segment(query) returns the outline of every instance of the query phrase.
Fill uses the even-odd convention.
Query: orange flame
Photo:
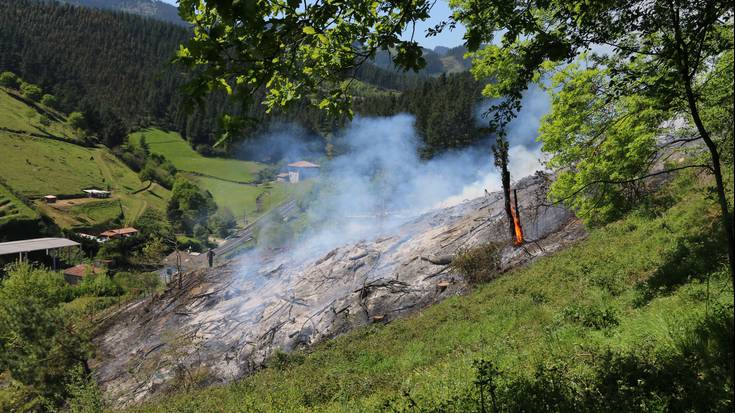
[[[511,207],[511,215],[513,219],[514,226],[515,232],[515,240],[514,242],[515,246],[521,246],[524,242],[523,231],[518,217],[515,210]]]

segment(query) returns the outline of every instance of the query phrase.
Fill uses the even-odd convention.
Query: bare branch
[[[586,189],[594,185],[600,184],[611,185],[618,185],[635,182],[652,177],[660,175],[672,173],[680,170],[694,168],[700,168],[710,170],[712,170],[711,166],[706,164],[697,164],[695,165],[688,165],[664,170],[655,172],[645,175],[625,180],[596,180],[586,184],[566,197],[562,198],[550,203],[544,203],[543,206],[554,206],[573,198]]]

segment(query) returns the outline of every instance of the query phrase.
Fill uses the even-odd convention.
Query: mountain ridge
[[[155,0],[57,0],[63,3],[92,8],[108,10],[115,10],[152,18],[187,27],[190,25],[180,18],[177,7],[161,1]]]

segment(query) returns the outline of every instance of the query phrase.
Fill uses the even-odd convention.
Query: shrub
[[[491,243],[468,249],[462,250],[457,253],[452,261],[451,266],[452,270],[460,274],[471,284],[475,284],[488,281],[494,278],[499,271],[501,243]]]
[[[55,108],[57,103],[57,100],[55,96],[50,94],[45,94],[40,98],[40,103],[48,107]]]
[[[274,181],[278,172],[278,170],[274,167],[269,166],[262,169],[258,171],[256,178],[256,183],[264,183]]]
[[[227,237],[230,233],[232,229],[234,229],[237,223],[233,213],[227,208],[223,208],[216,213],[210,220],[210,225],[214,230],[219,237],[223,238]]]
[[[35,408],[28,408],[28,411],[48,411],[61,404],[66,392],[64,387],[65,377],[73,367],[86,361],[89,356],[89,344],[73,325],[73,321],[66,317],[60,306],[68,298],[68,289],[63,278],[59,273],[51,272],[25,264],[11,266],[7,277],[0,285],[0,369],[9,371],[12,378],[26,386],[30,392],[27,396],[28,405],[36,404]]]
[[[29,83],[23,83],[21,86],[21,93],[26,97],[31,100],[36,101],[40,100],[42,94],[42,90],[39,86]]]
[[[73,112],[69,114],[67,121],[70,126],[75,129],[84,129],[86,126],[86,121],[84,115],[80,112]]]
[[[126,293],[134,295],[151,293],[157,290],[161,285],[161,281],[158,274],[149,272],[145,273],[136,273],[120,272],[115,275],[114,282]]]
[[[180,250],[186,250],[190,249],[195,252],[203,252],[205,247],[202,242],[194,238],[183,236],[177,236],[178,248]]]
[[[81,365],[78,365],[74,368],[70,370],[66,390],[69,396],[67,401],[68,411],[75,413],[95,413],[103,411],[103,403],[102,394],[96,382],[91,374],[85,373]]]
[[[610,307],[605,307],[601,308],[597,306],[591,305],[585,306],[577,304],[573,304],[562,309],[562,315],[565,320],[583,325],[583,326],[595,329],[603,329],[617,326],[619,322],[618,316],[616,310]]]
[[[14,73],[7,71],[4,72],[0,73],[0,86],[9,87],[7,88],[17,89],[19,85],[19,79]]]
[[[80,287],[84,294],[100,297],[110,297],[122,295],[124,290],[117,284],[106,274],[98,274],[96,275],[90,275],[85,277],[80,285]]]

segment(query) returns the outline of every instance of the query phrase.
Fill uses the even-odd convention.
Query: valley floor
[[[716,206],[699,189],[695,178],[678,179],[650,201],[620,221],[592,231],[584,242],[478,287],[468,295],[448,299],[412,317],[384,325],[374,324],[320,345],[305,353],[276,354],[262,371],[229,385],[196,390],[206,379],[206,371],[182,373],[179,392],[129,410],[137,412],[178,412],[419,411],[605,411],[611,409],[626,411],[729,411],[733,404],[733,293],[720,233]]]

